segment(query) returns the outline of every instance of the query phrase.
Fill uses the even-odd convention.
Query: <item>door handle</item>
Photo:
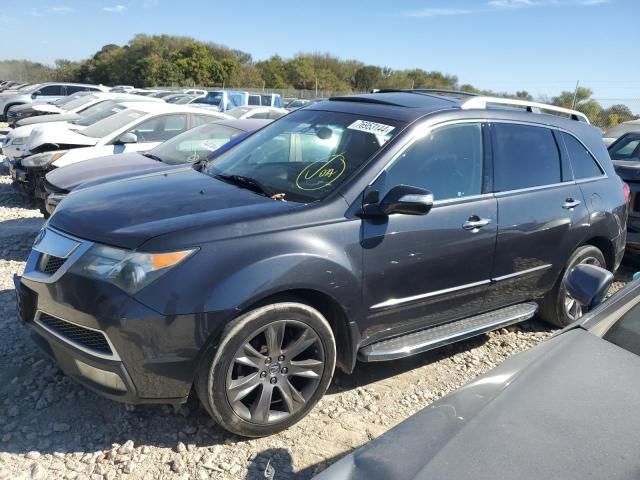
[[[562,208],[567,209],[572,209],[581,204],[581,202],[572,198],[567,198],[565,202],[564,204],[563,202]]]
[[[476,215],[472,215],[468,220],[463,223],[462,228],[466,230],[475,231],[489,224],[491,220],[486,218],[482,218]]]

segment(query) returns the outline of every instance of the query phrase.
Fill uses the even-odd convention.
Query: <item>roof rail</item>
[[[444,96],[462,96],[466,97],[471,96],[477,96],[478,94],[470,92],[458,90],[442,89],[420,88],[402,89],[398,89],[386,88],[384,89],[373,89],[370,93],[390,93],[397,92],[429,94],[440,94]]]
[[[465,101],[461,104],[461,108],[466,110],[471,109],[487,109],[489,105],[502,105],[516,107],[521,107],[532,113],[559,113],[567,115],[573,120],[585,122],[591,124],[588,118],[584,113],[574,110],[547,104],[523,100],[515,99],[480,96],[476,96]]]

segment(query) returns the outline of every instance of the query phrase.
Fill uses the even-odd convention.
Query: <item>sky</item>
[[[351,0],[312,2],[293,0],[223,2],[216,0],[183,0],[179,2],[163,0],[24,0],[4,2],[0,14],[0,59],[25,59],[49,63],[58,58],[77,60],[88,57],[107,43],[126,44],[136,33],[185,35],[249,52],[256,61],[277,54],[287,58],[299,52],[327,52],[344,59],[354,59],[395,69],[420,68],[457,75],[460,82],[498,91],[526,90],[535,96],[556,94],[562,90],[573,90],[577,81],[593,90],[595,96],[607,104],[619,99],[640,99],[640,62],[636,59],[640,39],[640,0]]]

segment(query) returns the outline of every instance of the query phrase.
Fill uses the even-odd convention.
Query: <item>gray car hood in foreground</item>
[[[145,156],[139,153],[132,152],[123,154],[106,156],[79,162],[53,170],[46,175],[47,181],[58,189],[70,191],[82,184],[96,180],[102,177],[112,176],[118,174],[124,174],[124,176],[129,176],[138,172],[143,173],[150,169],[154,169],[160,167],[167,167],[168,165]]]
[[[374,441],[344,458],[318,476],[315,480],[423,480],[570,479],[640,479],[640,358],[577,327],[557,336],[530,350],[510,358],[497,368],[457,391],[444,397]]]

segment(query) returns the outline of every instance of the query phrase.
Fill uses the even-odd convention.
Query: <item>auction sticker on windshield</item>
[[[370,121],[362,120],[357,120],[347,127],[349,129],[356,130],[377,135],[385,135],[389,133],[396,128],[393,126],[383,124]]]

